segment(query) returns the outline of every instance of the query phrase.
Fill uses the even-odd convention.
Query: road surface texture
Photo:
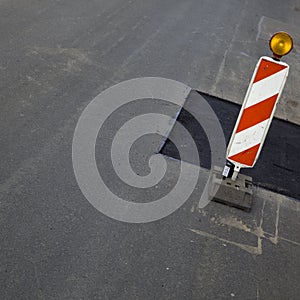
[[[212,202],[205,209],[198,210],[199,195],[195,192],[182,207],[166,218],[146,224],[123,223],[107,217],[94,208],[81,193],[75,178],[72,162],[72,142],[75,128],[80,115],[93,98],[110,86],[131,78],[153,76],[175,79],[210,95],[240,104],[259,56],[269,54],[267,42],[269,35],[279,27],[294,33],[296,49],[284,60],[291,65],[290,76],[277,112],[277,117],[291,122],[286,125],[295,135],[299,132],[299,41],[300,2],[296,0],[279,1],[197,0],[136,1],[62,0],[0,0],[0,98],[1,104],[0,133],[1,151],[0,178],[0,299],[295,299],[299,297],[300,246],[299,189],[296,183],[288,183],[289,177],[263,185],[273,191],[255,187],[253,210],[247,213]],[[161,136],[150,135],[137,141],[132,148],[132,168],[143,175],[149,172],[148,159],[161,143]],[[117,121],[150,111],[175,116],[179,108],[144,99],[143,105],[117,112]],[[120,182],[108,167],[106,158],[110,149],[98,141],[96,147],[97,164],[106,172],[105,180],[111,189],[120,189]],[[299,154],[282,148],[282,152],[275,151],[275,164],[292,170],[291,179],[299,180],[299,173],[291,163]],[[122,195],[129,200],[146,202],[158,196],[154,190],[134,192],[123,186]],[[180,161],[166,157],[170,169],[165,180],[166,189],[175,182]],[[265,166],[262,175],[257,168],[252,175],[259,174],[259,182],[269,183],[264,177],[273,177],[274,166],[269,169]],[[116,122],[109,122],[102,137],[109,139],[120,124]],[[285,131],[276,126],[283,120],[277,120],[271,128],[274,139],[277,127],[281,138]],[[236,115],[238,106],[231,104],[225,108]],[[299,148],[299,137],[293,138],[295,150]],[[214,107],[219,100],[211,97],[209,102]],[[287,186],[287,191],[282,195],[275,192]],[[229,127],[233,119],[231,115],[224,124]],[[263,163],[267,158],[268,153],[263,153]],[[278,183],[278,190],[273,187]]]

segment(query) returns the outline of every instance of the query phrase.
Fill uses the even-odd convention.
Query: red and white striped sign
[[[286,79],[288,75],[289,67],[286,63],[278,61],[268,57],[261,57],[257,65],[248,89],[231,138],[227,150],[227,159],[239,167],[253,167],[260,153],[274,114],[276,106],[282,92]]]

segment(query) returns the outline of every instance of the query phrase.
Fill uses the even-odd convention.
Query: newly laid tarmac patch
[[[299,138],[300,134],[300,127],[294,124],[274,118],[272,123],[266,140],[259,158],[253,169],[242,169],[242,173],[252,176],[254,184],[279,193],[300,199],[299,185],[298,181],[300,174],[300,163],[298,159],[298,154],[300,150]],[[200,165],[205,168],[210,168],[211,152],[208,140],[202,127],[189,112],[199,112],[199,98],[203,96],[213,109],[218,118],[223,129],[226,140],[228,142],[239,112],[240,106],[193,90],[186,101],[182,110],[177,119],[177,121],[185,126],[192,136],[197,146],[200,158]],[[166,155],[180,160],[179,152],[168,139],[162,148],[161,152]],[[169,136],[172,140],[172,136],[176,135],[177,125],[175,124]],[[195,158],[190,156],[188,162],[196,164]],[[188,146],[183,141],[178,147],[187,148]]]

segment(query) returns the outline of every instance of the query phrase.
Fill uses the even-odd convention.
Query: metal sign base
[[[243,210],[249,212],[251,211],[252,201],[252,191],[253,187],[252,182],[252,177],[241,174],[240,173],[235,181],[230,178],[224,178],[222,175],[222,169],[218,167],[214,167],[212,178],[212,189],[213,201],[225,204],[229,206],[235,207]],[[218,191],[215,193],[216,189]]]

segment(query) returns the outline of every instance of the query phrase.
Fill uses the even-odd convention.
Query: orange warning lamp
[[[269,43],[270,48],[273,53],[274,57],[278,59],[287,54],[292,50],[293,46],[293,40],[291,36],[288,33],[284,32],[278,32],[274,34],[273,35],[270,40]]]

